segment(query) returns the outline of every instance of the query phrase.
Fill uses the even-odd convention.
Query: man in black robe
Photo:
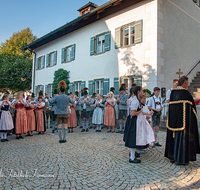
[[[196,154],[200,153],[199,142],[199,135],[198,131],[197,118],[196,107],[193,98],[190,93],[190,92],[186,90],[188,86],[189,81],[187,76],[182,76],[179,80],[179,86],[173,89],[170,97],[169,108],[168,118],[167,125],[167,133],[165,153],[165,157],[169,158],[171,163],[175,163],[174,162],[178,165],[185,165],[189,164],[189,161],[196,161]]]

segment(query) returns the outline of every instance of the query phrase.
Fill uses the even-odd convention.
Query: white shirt
[[[3,103],[3,101],[0,101],[0,105],[4,104]],[[4,105],[8,105],[9,104],[5,104],[1,107],[4,107]],[[11,102],[9,100],[8,102],[11,104]]]
[[[170,90],[169,88],[166,94],[166,99],[167,101],[170,100],[170,96],[172,91],[172,87]]]
[[[148,107],[151,107],[153,109],[159,109],[160,110],[162,106],[162,101],[160,97],[157,98],[154,94],[154,96],[150,98],[148,103]],[[160,105],[157,105],[157,103],[155,108],[155,104],[156,102],[160,102]]]
[[[139,102],[136,98],[135,100],[133,100],[130,107],[131,111],[133,110],[137,110],[139,106]]]
[[[14,104],[19,102],[20,101],[16,102],[16,100],[15,98],[12,102],[12,106]],[[26,103],[26,101],[27,100],[23,99],[23,103]]]
[[[39,101],[37,105],[44,106],[45,106],[45,103],[43,102],[39,103]]]

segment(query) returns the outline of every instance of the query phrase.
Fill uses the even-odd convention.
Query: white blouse
[[[0,105],[4,104],[3,103],[3,101],[0,101]],[[1,107],[4,107],[4,105],[8,105],[9,104],[5,104]],[[11,102],[9,100],[8,102],[11,104]]]
[[[135,95],[133,102],[132,100],[132,102],[130,107],[131,111],[133,110],[137,110],[139,106],[139,102],[137,98],[136,97]]]
[[[36,105],[41,106],[45,106],[45,103],[43,102],[39,103]]]
[[[12,105],[16,103],[19,103],[15,101],[17,101],[17,98],[16,100],[15,98],[12,102]],[[26,101],[27,100],[23,99],[23,103],[26,103]]]

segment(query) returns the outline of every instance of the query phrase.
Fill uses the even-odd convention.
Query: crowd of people
[[[1,142],[8,142],[7,135],[11,132],[16,135],[16,139],[23,139],[22,133],[27,135],[25,136],[33,136],[33,131],[37,131],[40,134],[44,134],[48,125],[48,118],[51,118],[52,136],[57,128],[60,143],[66,143],[66,133],[73,133],[73,128],[78,126],[81,128],[81,132],[89,132],[89,129],[95,128],[97,132],[101,132],[103,126],[108,128],[107,133],[115,133],[116,127],[118,123],[118,130],[116,133],[124,134],[123,139],[125,143],[125,146],[130,148],[130,163],[139,163],[142,161],[137,158],[141,156],[135,149],[147,149],[151,142],[153,148],[156,146],[162,146],[158,141],[158,137],[160,121],[163,108],[163,103],[160,94],[160,87],[154,87],[154,94],[146,103],[146,97],[143,93],[143,88],[133,83],[128,94],[124,83],[119,88],[120,95],[114,95],[115,90],[114,86],[110,88],[110,92],[104,97],[103,95],[94,93],[90,97],[88,94],[88,88],[86,87],[81,90],[81,94],[76,91],[74,96],[72,93],[66,94],[67,84],[62,80],[57,87],[60,89],[54,89],[52,98],[48,93],[44,98],[42,90],[39,92],[39,96],[37,98],[33,93],[25,98],[23,92],[18,92],[16,98],[9,102],[9,93],[4,94],[0,103],[1,114],[0,121],[0,126]],[[188,81],[186,77],[183,81],[174,79],[173,84],[173,88],[167,91],[167,102],[171,105],[171,97],[174,92],[183,82]],[[171,111],[169,115],[168,131],[173,131],[173,135],[179,131],[181,127],[177,129],[171,119],[176,114],[170,114],[174,111],[169,107]],[[176,150],[169,151],[171,147],[166,144],[167,149],[165,155],[167,157],[173,162],[177,160],[172,156]],[[199,147],[196,145],[192,159],[188,158],[188,160],[195,160]],[[171,133],[167,132],[167,142],[169,142]],[[10,111],[15,110],[12,118]],[[198,134],[198,129],[194,129]],[[170,143],[173,142],[171,138]],[[182,163],[180,160],[178,162]]]

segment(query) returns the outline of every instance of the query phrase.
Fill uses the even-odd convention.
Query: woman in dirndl
[[[104,125],[109,127],[109,131],[106,132],[109,132],[114,133],[115,131],[115,112],[114,108],[116,101],[114,98],[114,96],[113,92],[109,92],[108,95],[108,99],[106,101],[105,105],[106,107],[104,115]],[[112,126],[112,130],[111,132],[111,128]]]
[[[92,118],[92,123],[97,126],[96,132],[101,132],[101,130],[103,123],[103,108],[105,107],[103,103],[102,97],[99,93],[97,96],[97,100],[95,100],[94,106],[94,110]]]
[[[27,131],[28,131],[26,136],[33,136],[33,131],[35,131],[36,127],[35,119],[36,121],[34,109],[35,105],[34,107],[34,102],[31,101],[31,97],[29,94],[26,99],[27,101],[27,105],[25,106],[26,110],[27,120]]]
[[[17,93],[16,100],[15,98],[12,102],[12,106],[13,104],[15,108],[14,121],[14,134],[16,134],[16,139],[23,139],[22,133],[23,134],[27,133],[27,118],[26,114],[25,105],[27,105],[26,101],[27,100],[23,99],[23,92],[21,91]]]
[[[10,141],[7,138],[7,133],[8,133],[14,128],[13,123],[13,122],[10,112],[10,107],[12,110],[13,106],[12,107],[11,102],[9,100],[9,94],[4,94],[2,100],[3,101],[0,101],[1,116],[0,121],[0,130],[1,138],[1,142]]]
[[[71,93],[70,97],[72,101],[73,100],[72,102],[75,102],[72,104],[70,104],[71,114],[69,114],[68,129],[68,133],[71,133],[69,132],[73,133],[73,128],[76,127],[77,127],[77,123],[76,112],[75,107],[76,109],[75,99],[73,95]]]
[[[46,130],[45,115],[44,111],[45,107],[45,102],[43,102],[43,97],[41,96],[38,97],[38,102],[36,106],[36,112],[35,110],[36,116],[36,123],[37,129],[35,130],[39,133],[37,134],[44,134],[44,133]]]
[[[143,147],[147,146],[150,143],[154,141],[154,134],[152,129],[145,117],[144,115],[151,116],[152,116],[152,113],[144,113],[141,107],[139,100],[143,95],[143,90],[141,86],[137,86],[133,89],[132,87],[130,90],[130,97],[128,101],[127,102],[127,115],[128,113],[126,124],[125,126],[124,137],[125,146],[130,148],[130,157],[129,162],[132,163],[139,163],[142,161],[138,159],[137,159],[135,155],[136,152],[136,148]]]

